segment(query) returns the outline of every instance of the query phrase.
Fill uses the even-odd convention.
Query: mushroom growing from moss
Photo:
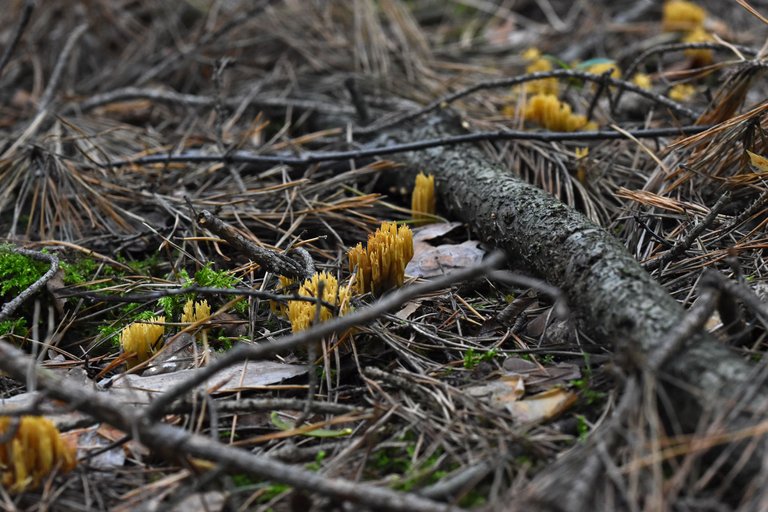
[[[13,436],[6,435],[13,427],[10,417],[0,417],[0,437],[9,439],[0,444],[0,481],[3,487],[15,493],[38,487],[53,471],[67,472],[76,466],[76,450],[62,439],[58,430],[51,420],[38,416],[22,416],[19,421]]]
[[[127,326],[122,332],[120,336],[120,344],[124,353],[129,353],[133,354],[126,359],[127,367],[131,368],[149,359],[151,355],[155,350],[158,343],[163,334],[164,330],[163,324],[165,321],[165,316],[156,316],[145,322],[135,322]]]
[[[349,309],[349,288],[339,287],[337,279],[327,272],[320,272],[305,280],[299,288],[298,295],[312,297],[320,297],[323,301],[339,308],[338,316],[343,316]],[[293,333],[309,328],[315,320],[317,309],[317,303],[306,301],[289,301],[287,311]],[[320,310],[319,321],[324,322],[336,315],[334,311],[325,306],[321,306]],[[322,282],[322,295],[319,294]]]
[[[413,212],[413,219],[419,223],[427,223],[434,214],[436,210],[435,181],[433,175],[426,175],[421,171],[416,177],[414,189],[412,195],[411,208]]]
[[[399,227],[395,222],[384,223],[373,234],[369,235],[366,248],[360,242],[348,252],[349,264],[350,271],[356,271],[356,290],[360,293],[371,292],[375,295],[379,295],[388,290],[403,285],[404,279],[405,267],[413,256],[413,235],[409,227],[403,225]]]

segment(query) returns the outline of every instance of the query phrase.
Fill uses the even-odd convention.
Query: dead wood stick
[[[314,268],[310,269],[304,267],[296,261],[285,255],[259,246],[243,236],[232,227],[219,219],[207,210],[203,210],[199,215],[197,220],[199,225],[222,237],[236,249],[251,257],[264,268],[270,272],[292,278],[305,279],[310,277]]]
[[[621,242],[582,215],[541,190],[516,178],[511,170],[505,169],[489,159],[478,148],[464,146],[433,148],[427,151],[406,153],[396,158],[414,169],[426,169],[435,174],[439,200],[452,216],[468,223],[481,239],[504,250],[512,264],[533,272],[564,292],[577,319],[592,338],[611,344],[626,339],[644,359],[662,349],[667,336],[684,316],[684,308],[654,280],[625,249]],[[706,333],[699,332],[689,340],[688,348],[665,365],[659,375],[665,383],[664,392],[674,398],[681,425],[692,433],[702,410],[728,406],[738,401],[735,392],[757,386],[752,406],[758,411],[768,403],[768,384],[750,382],[754,367]],[[459,132],[460,123],[447,112],[432,117],[417,126],[410,126],[383,134],[374,143],[378,145],[451,136]],[[742,425],[751,419],[743,413],[730,426]],[[744,474],[759,471],[760,455]]]
[[[0,76],[9,61],[30,19],[36,3],[36,0],[27,0],[24,5],[17,27],[9,43],[0,58]]]

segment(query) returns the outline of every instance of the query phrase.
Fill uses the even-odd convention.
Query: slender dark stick
[[[31,15],[36,5],[36,0],[27,0],[24,5],[16,30],[9,44],[0,58],[0,76],[2,76],[3,71],[10,59],[31,17]]]
[[[198,216],[197,221],[199,225],[220,236],[235,248],[253,259],[266,270],[270,272],[292,278],[304,279],[309,277],[307,269],[297,262],[289,257],[272,250],[266,249],[257,245],[240,234],[232,227],[215,216],[207,210],[202,210]]]
[[[245,151],[235,151],[224,155],[182,154],[177,155],[159,154],[133,159],[119,160],[101,164],[105,168],[132,165],[142,165],[176,163],[236,163],[276,165],[286,165],[296,167],[305,167],[317,163],[376,157],[451,145],[500,140],[534,140],[546,142],[559,141],[577,141],[623,139],[627,132],[636,138],[652,138],[698,134],[711,127],[694,125],[677,128],[668,128],[629,130],[624,133],[613,130],[608,130],[573,132],[542,132],[511,130],[504,130],[472,133],[435,139],[428,139],[414,142],[355,150],[331,152],[308,152],[298,157],[287,155],[260,155]]]
[[[483,82],[444,96],[433,101],[424,107],[395,116],[390,119],[377,124],[355,130],[355,135],[366,135],[410,121],[435,110],[443,109],[452,102],[481,90],[513,86],[530,81],[548,78],[555,78],[576,79],[589,81],[599,84],[604,81],[613,86],[619,86],[649,99],[691,119],[699,118],[699,114],[662,95],[647,90],[625,80],[610,77],[606,79],[599,75],[583,71],[560,69],[551,71],[533,73],[507,78]]]
[[[718,200],[701,222],[692,228],[683,240],[679,241],[673,245],[671,249],[666,252],[660,257],[645,264],[644,268],[650,272],[656,269],[664,266],[687,251],[704,230],[711,225],[722,210],[730,202],[730,192],[725,192]]]

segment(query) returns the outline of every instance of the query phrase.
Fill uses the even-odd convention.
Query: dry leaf
[[[751,164],[761,172],[768,172],[768,158],[758,155],[748,150],[747,152],[750,158]]]
[[[522,400],[506,403],[505,406],[509,413],[518,421],[522,423],[539,422],[550,420],[563,412],[573,405],[577,400],[577,395],[561,388],[556,388],[538,394]]]

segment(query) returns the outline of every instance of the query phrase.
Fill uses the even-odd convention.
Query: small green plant
[[[313,471],[318,471],[321,469],[323,460],[326,458],[327,454],[325,450],[321,450],[316,454],[315,459],[312,463],[306,464],[306,469]]]
[[[468,369],[472,369],[482,362],[492,360],[496,357],[497,353],[497,349],[492,349],[483,353],[478,353],[472,348],[468,348],[464,354],[464,360],[463,364],[464,368]]]
[[[606,397],[606,393],[592,389],[589,384],[589,381],[585,378],[580,379],[576,379],[569,382],[569,385],[579,390],[581,396],[585,399],[587,404],[591,405],[600,401]]]
[[[265,503],[272,500],[278,496],[287,492],[291,490],[291,486],[281,483],[275,483],[268,486],[259,497],[258,500],[259,503]]]
[[[578,440],[582,443],[586,442],[588,436],[590,431],[590,428],[585,416],[578,414],[575,416],[577,420],[577,424]]]

